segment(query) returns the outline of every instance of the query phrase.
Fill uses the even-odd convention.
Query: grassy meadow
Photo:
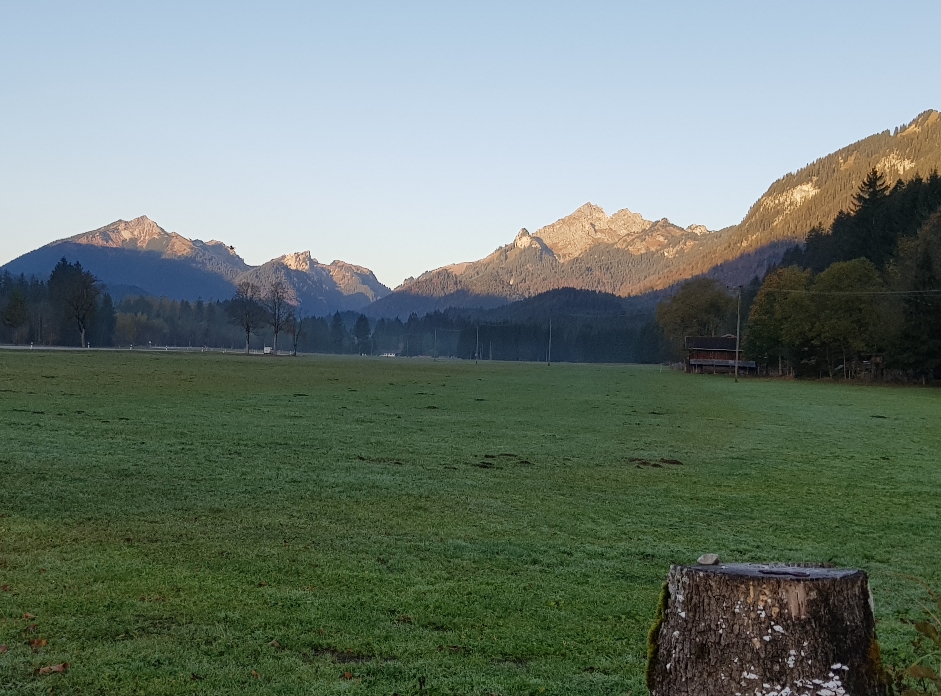
[[[0,353],[0,585],[0,692],[110,694],[642,694],[647,634],[668,567],[711,551],[733,561],[826,561],[869,571],[884,652],[902,658],[912,629],[899,620],[913,614],[924,591],[909,575],[940,585],[941,390],[691,376],[647,366],[433,362],[425,360],[312,357],[274,359],[213,354],[4,351]],[[38,669],[65,661],[67,672],[41,675]]]

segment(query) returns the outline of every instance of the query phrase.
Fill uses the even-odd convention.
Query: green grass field
[[[911,629],[898,621],[916,610],[923,589],[906,574],[940,585],[941,390],[687,376],[655,367],[445,362],[340,358],[265,359],[221,354],[0,352],[0,584],[0,645],[0,692],[32,693],[511,694],[642,694],[647,632],[668,567],[710,551],[735,561],[826,561],[869,571],[883,650],[901,659]],[[65,674],[38,675],[39,667],[68,662]],[[630,458],[679,460],[683,464],[639,465]]]

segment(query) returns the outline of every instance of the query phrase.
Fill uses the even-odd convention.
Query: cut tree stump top
[[[859,569],[811,567],[777,564],[725,564],[703,565],[697,564],[685,567],[689,570],[708,573],[714,573],[734,577],[770,579],[777,578],[792,580],[830,580],[847,578],[862,573]]]

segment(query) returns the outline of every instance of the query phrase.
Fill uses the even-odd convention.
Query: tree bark
[[[655,625],[649,639],[647,681],[651,696],[887,696],[887,681],[881,661],[866,573],[861,570],[742,564],[671,566]]]

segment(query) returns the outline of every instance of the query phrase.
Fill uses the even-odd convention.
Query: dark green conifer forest
[[[814,228],[804,246],[796,246],[786,253],[781,265],[767,275],[751,308],[745,342],[746,352],[769,368],[807,376],[892,378],[922,380],[941,378],[941,179],[937,173],[889,186],[881,173],[872,169],[855,194],[851,210],[840,212],[828,229]]]

